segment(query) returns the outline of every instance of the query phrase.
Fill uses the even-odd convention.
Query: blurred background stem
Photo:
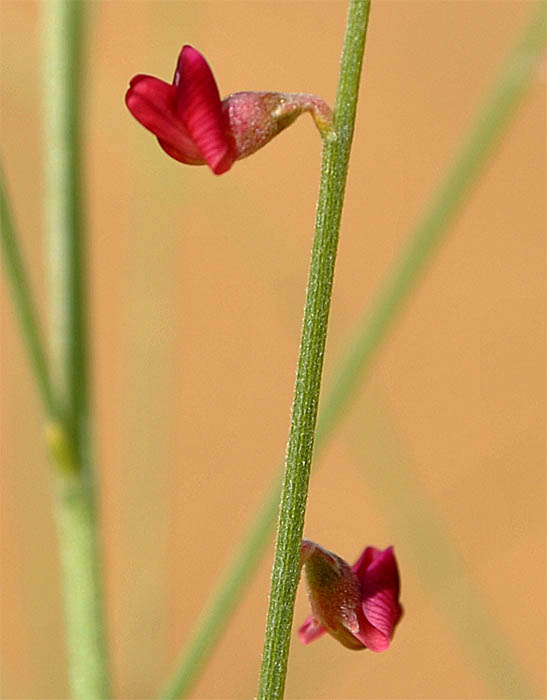
[[[451,229],[450,225],[461,211],[474,184],[482,172],[532,80],[545,47],[546,4],[541,2],[533,9],[532,16],[502,65],[499,74],[478,111],[470,131],[429,202],[385,281],[367,307],[334,377],[322,403],[318,418],[315,442],[316,455],[322,449],[347,410],[363,382],[368,376],[375,358],[422,279],[437,250]],[[268,543],[274,525],[280,485],[276,479],[248,532],[238,548],[203,610],[181,652],[175,671],[162,697],[166,700],[187,696],[226,627]],[[508,643],[502,660],[512,678],[522,677],[521,664]],[[494,633],[503,639],[504,631],[498,626]],[[482,609],[483,604],[477,593],[476,605]],[[498,650],[494,646],[489,652],[495,656]],[[477,662],[477,673],[483,670]],[[495,693],[500,689],[495,683]]]
[[[49,321],[52,377],[57,403],[56,418],[47,425],[46,434],[54,469],[55,507],[63,575],[69,658],[69,679],[74,698],[107,698],[108,690],[105,636],[101,592],[97,513],[94,483],[94,469],[90,440],[90,423],[85,251],[81,122],[84,4],[81,0],[47,0],[43,5],[45,56],[43,77],[45,134],[45,221],[50,281]]]
[[[539,698],[542,694],[541,687],[536,687],[515,653],[512,643],[492,613],[492,601],[485,598],[473,577],[468,563],[445,515],[423,485],[402,438],[395,419],[378,387],[373,387],[360,396],[352,419],[350,442],[368,491],[372,494],[375,503],[389,523],[398,549],[405,552],[407,567],[414,567],[427,599],[435,601],[439,610],[444,614],[456,640],[489,691],[488,697],[505,698]]]
[[[283,698],[296,590],[300,576],[300,553],[313,449],[315,429],[340,224],[358,99],[361,71],[370,6],[370,0],[350,0],[334,115],[335,140],[324,139],[320,186],[299,356],[284,477],[281,492],[278,529],[270,593],[270,598],[258,695],[259,700],[275,700]]]
[[[2,169],[0,169],[0,229],[4,266],[12,290],[15,312],[19,320],[23,342],[26,348],[29,360],[45,413],[50,419],[54,421],[56,411],[52,385],[42,331],[38,320],[38,316],[18,235],[10,205],[9,198]]]

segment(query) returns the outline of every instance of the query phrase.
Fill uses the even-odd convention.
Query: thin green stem
[[[283,698],[296,590],[300,575],[300,552],[313,448],[315,428],[339,231],[356,111],[369,10],[371,0],[350,0],[334,115],[336,139],[324,141],[319,195],[300,350],[279,516],[279,521],[270,594],[270,600],[258,694],[259,700],[277,700]]]
[[[83,0],[47,0],[44,4],[45,34],[44,93],[46,154],[45,185],[45,210],[50,277],[50,338],[53,378],[78,459],[81,463],[88,411],[88,371],[86,326],[87,304],[85,292],[85,246],[82,205],[83,177],[81,158],[81,98],[84,4]]]
[[[58,479],[55,505],[64,587],[64,601],[67,626],[67,643],[69,658],[69,679],[72,696],[75,700],[104,700],[109,697],[108,669],[101,592],[101,582],[96,525],[97,515],[93,491],[86,479],[74,474]]]
[[[472,183],[476,181],[503,132],[510,125],[510,120],[531,80],[545,44],[545,5],[543,1],[509,55],[472,129],[444,179],[394,266],[393,271],[378,292],[359,326],[353,341],[349,343],[346,355],[321,406],[316,431],[316,452],[323,447],[342,417],[372,366],[373,361],[432,261],[432,255],[446,237],[450,229],[449,225],[462,208]],[[277,479],[272,486],[247,536],[210,599],[181,657],[176,670],[164,696],[165,700],[172,700],[188,692],[229,621],[230,616],[250,579],[250,575],[269,539],[267,533],[272,531],[275,523],[275,510],[272,505],[278,497],[280,486]],[[479,153],[473,154],[475,144],[479,144]],[[457,188],[456,197],[451,188],[451,183]],[[518,669],[516,658],[512,665]]]
[[[52,419],[55,415],[55,404],[46,354],[42,334],[27,272],[14,223],[4,182],[3,173],[0,167],[0,230],[5,268],[11,287],[15,309],[20,324],[21,332],[30,363],[43,405],[46,414]]]
[[[82,207],[83,196],[81,142],[81,111],[84,4],[81,0],[48,0],[44,4],[45,43],[44,86],[46,169],[45,211],[50,273],[50,331],[53,378],[60,407],[60,420],[48,426],[47,436],[56,476],[55,512],[57,521],[63,574],[69,657],[69,675],[73,697],[89,700],[109,697],[105,637],[101,592],[98,527],[89,427],[90,418],[86,320],[87,316],[85,273],[85,231]]]
[[[280,485],[276,484],[258,515],[256,520],[240,544],[218,587],[202,610],[193,632],[183,648],[174,674],[160,696],[164,700],[175,700],[180,697],[186,697],[199,674],[205,665],[215,644],[223,632],[225,624],[234,610],[244,588],[248,584],[265,548],[270,541],[273,527],[279,510]]]

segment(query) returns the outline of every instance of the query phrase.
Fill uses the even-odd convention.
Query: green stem
[[[86,320],[87,310],[85,291],[85,244],[82,206],[81,103],[84,3],[79,0],[48,0],[44,4],[45,42],[44,86],[46,163],[46,184],[45,207],[50,273],[51,352],[53,376],[60,409],[60,420],[49,425],[47,433],[52,461],[56,469],[56,493],[55,506],[64,582],[71,690],[76,699],[108,698],[106,650],[101,591],[97,515],[89,427],[90,418]]]
[[[85,322],[86,314],[83,212],[82,211],[81,112],[82,51],[84,14],[84,2],[80,0],[47,0],[44,4],[45,36],[44,93],[46,154],[45,187],[45,210],[50,276],[50,336],[53,378],[60,402],[80,461],[88,407],[88,380],[87,343]]]
[[[244,588],[248,584],[265,548],[270,541],[272,530],[279,508],[280,487],[277,483],[252,526],[239,546],[218,587],[202,610],[193,632],[181,652],[175,673],[161,694],[162,700],[175,700],[180,697],[186,697],[207,661],[214,645],[223,632],[225,624],[234,610]]]
[[[46,354],[30,284],[24,262],[10,208],[2,171],[0,168],[0,230],[5,268],[11,287],[16,313],[19,319],[21,331],[33,373],[46,414],[52,419],[55,414],[55,405]]]
[[[350,0],[334,115],[336,140],[324,142],[320,187],[299,358],[279,516],[279,522],[272,577],[269,608],[258,694],[259,700],[276,700],[283,698],[296,590],[300,575],[300,552],[313,448],[315,428],[339,231],[356,111],[369,10],[371,0]]]
[[[67,644],[69,656],[69,679],[72,697],[78,700],[104,700],[109,697],[109,692],[101,593],[101,584],[96,527],[97,517],[93,489],[87,481],[79,475],[70,475],[58,480],[56,498],[56,513],[64,587],[64,600],[67,625]]]
[[[355,340],[349,344],[346,356],[322,404],[316,431],[316,451],[322,448],[342,417],[370,369],[378,352],[426,271],[432,259],[432,250],[438,248],[450,230],[449,225],[462,208],[469,189],[465,181],[475,182],[503,131],[507,128],[524,92],[530,83],[545,43],[545,5],[543,1],[523,34],[510,52],[499,76],[470,134],[421,220],[410,237],[407,247],[403,250],[386,282],[378,292],[357,331]],[[195,630],[182,653],[175,673],[163,697],[168,700],[187,694],[229,621],[230,616],[250,579],[250,575],[269,539],[267,535],[274,528],[275,510],[272,505],[278,497],[280,485],[276,479],[246,538],[210,599],[196,626]],[[450,183],[454,183],[458,191],[456,198],[450,188]],[[476,142],[481,146],[477,157],[473,152]],[[450,216],[441,215],[445,208],[450,208]],[[513,659],[514,668],[518,667],[517,659]]]

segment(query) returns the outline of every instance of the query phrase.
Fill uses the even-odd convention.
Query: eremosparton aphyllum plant
[[[237,92],[222,100],[212,72],[204,57],[193,47],[185,45],[179,55],[172,84],[149,75],[137,75],[131,81],[125,99],[128,108],[136,119],[156,136],[161,147],[168,155],[185,164],[198,165],[207,164],[216,175],[227,172],[236,161],[251,155],[292,123],[303,112],[310,112],[323,138],[324,146],[322,174],[299,361],[280,512],[279,529],[259,693],[259,697],[269,700],[283,695],[293,609],[301,562],[306,565],[313,616],[305,623],[301,638],[307,644],[327,630],[347,647],[384,651],[389,645],[394,628],[403,612],[398,603],[399,581],[397,568],[391,548],[376,559],[376,548],[367,548],[355,572],[338,557],[306,541],[301,545],[318,401],[341,213],[356,109],[369,6],[368,2],[351,3],[337,102],[336,123],[329,107],[318,97],[303,93]]]
[[[393,548],[366,547],[353,566],[321,546],[302,538],[337,244],[355,117],[370,4],[369,0],[350,0],[337,94],[333,112],[320,98],[304,93],[238,92],[222,100],[212,73],[202,54],[186,44],[181,51],[172,84],[151,76],[137,75],[131,82],[125,101],[133,116],[156,136],[163,151],[179,162],[192,165],[207,164],[216,176],[227,172],[238,160],[248,157],[291,124],[301,113],[309,112],[323,139],[321,178],[302,335],[281,499],[265,642],[258,692],[259,700],[278,700],[283,697],[296,589],[303,569],[312,612],[297,631],[305,645],[328,633],[348,649],[381,652],[389,647],[404,610],[399,601],[400,580]],[[45,434],[53,473],[54,503],[62,568],[67,633],[68,673],[72,696],[80,700],[104,700],[111,697],[104,614],[101,598],[102,567],[98,515],[94,483],[96,468],[93,432],[86,293],[86,231],[84,211],[82,111],[85,4],[84,0],[45,0],[41,3],[44,32],[43,89],[45,160],[44,215],[50,267],[49,346],[43,340],[37,308],[6,190],[0,176],[1,241],[5,266],[24,343],[45,416]],[[546,4],[542,2],[511,54],[470,135],[430,204],[384,288],[372,304],[370,318],[342,368],[319,424],[322,443],[357,384],[357,377],[380,346],[419,279],[512,114],[531,78],[545,47]],[[171,700],[188,691],[227,620],[273,524],[273,506],[267,505],[201,622],[163,696]],[[499,667],[515,679],[510,657],[493,650],[497,678]],[[532,697],[521,682],[512,683],[521,689],[514,697]]]

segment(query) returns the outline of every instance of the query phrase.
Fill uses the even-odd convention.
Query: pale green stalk
[[[45,412],[52,420],[55,415],[55,404],[45,349],[37,312],[22,252],[19,243],[19,237],[14,223],[4,182],[3,173],[0,167],[0,231],[5,269],[9,280],[13,296],[15,311],[20,323],[21,332],[35,380]]]
[[[348,351],[322,404],[316,430],[316,450],[321,449],[347,409],[359,386],[370,370],[375,357],[431,262],[433,253],[447,236],[450,224],[462,208],[472,183],[476,181],[503,132],[507,128],[524,92],[529,85],[545,45],[545,5],[542,1],[538,6],[531,21],[509,55],[479,114],[474,126],[418,224],[384,284],[378,292],[357,331],[354,341],[348,344]],[[203,611],[187,644],[183,649],[175,672],[162,698],[168,700],[187,695],[225,628],[238,601],[250,580],[250,576],[269,540],[268,534],[273,529],[276,511],[273,504],[277,502],[280,486],[276,480],[253,524]],[[518,661],[513,657],[512,666],[518,670]]]
[[[352,439],[361,462],[363,479],[389,524],[397,550],[405,552],[406,566],[413,566],[420,584],[429,600],[435,601],[447,620],[447,627],[460,643],[462,654],[472,662],[476,672],[491,689],[491,698],[541,698],[541,688],[534,688],[500,624],[491,611],[491,604],[473,580],[466,562],[459,550],[445,518],[426,489],[422,487],[411,464],[402,451],[399,437],[391,423],[389,413],[379,395],[374,395],[373,402],[368,395],[359,404]]]
[[[369,11],[371,0],[350,0],[334,115],[336,139],[324,141],[319,195],[298,365],[281,499],[265,639],[257,700],[279,700],[284,694],[295,597],[300,575],[300,553],[313,449],[315,429],[339,232],[356,112]]]
[[[55,513],[57,522],[63,575],[69,658],[69,679],[73,696],[82,700],[103,699],[108,697],[107,667],[101,590],[97,516],[92,458],[89,436],[89,393],[84,221],[82,209],[83,187],[81,128],[81,100],[84,4],[79,0],[46,0],[43,5],[45,36],[45,56],[43,77],[45,126],[45,212],[50,274],[50,327],[52,372],[59,408],[58,420],[47,425],[47,434],[55,475]]]

